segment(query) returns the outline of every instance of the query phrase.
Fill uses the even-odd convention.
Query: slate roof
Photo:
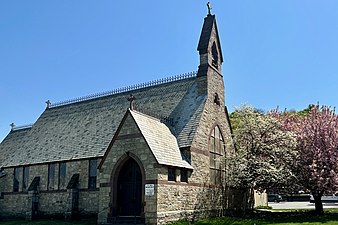
[[[27,135],[29,132],[31,128],[26,128],[28,129],[23,129],[11,131],[1,143],[0,146],[0,168],[1,166],[1,162],[5,162],[4,161],[9,159],[14,156],[13,153],[15,153],[15,150],[21,148],[19,147],[23,146],[26,141]]]
[[[131,93],[136,97],[137,109],[142,112],[153,115],[160,115],[164,117],[171,118],[173,122],[170,128],[177,139],[179,147],[185,147],[190,146],[195,134],[206,99],[206,94],[198,94],[197,81],[200,77],[193,77],[166,83],[96,98],[56,107],[47,108],[33,125],[32,128],[20,131],[12,131],[3,141],[0,145],[0,167],[5,167],[79,159],[97,157],[103,156],[119,125],[125,112],[129,106],[127,99]]]
[[[159,164],[164,165],[175,166],[184,168],[193,169],[193,167],[187,162],[182,159],[179,147],[175,136],[173,135],[168,127],[158,119],[146,115],[138,112],[129,110],[137,125],[156,159]]]

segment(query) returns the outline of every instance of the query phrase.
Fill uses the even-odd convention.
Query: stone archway
[[[113,207],[111,209],[111,214],[113,218],[120,219],[126,219],[130,218],[137,219],[137,218],[142,219],[144,215],[143,203],[144,199],[143,193],[144,179],[144,174],[143,167],[139,165],[139,162],[132,157],[128,156],[120,161],[119,165],[113,176],[111,202]]]
[[[142,176],[140,168],[134,159],[130,158],[124,163],[118,175],[117,184],[117,216],[141,216],[142,202]]]

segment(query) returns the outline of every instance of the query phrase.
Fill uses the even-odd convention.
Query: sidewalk
[[[277,203],[273,202],[269,202],[268,205],[272,207],[274,209],[315,209],[315,207],[314,203],[306,202],[288,202],[284,201],[286,202],[281,202]],[[323,207],[326,208],[338,208],[338,203],[323,203]]]

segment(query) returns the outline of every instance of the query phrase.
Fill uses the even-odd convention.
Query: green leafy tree
[[[242,205],[244,211],[248,206],[251,210],[254,205],[253,196],[254,190],[261,192],[278,187],[286,187],[295,181],[295,177],[293,173],[294,159],[297,157],[295,136],[290,132],[284,131],[281,123],[275,118],[267,115],[248,106],[243,106],[235,111],[231,116],[231,123],[235,122],[233,129],[234,140],[236,149],[234,154],[229,154],[226,159],[227,171],[227,182],[231,187],[242,190],[244,196]]]

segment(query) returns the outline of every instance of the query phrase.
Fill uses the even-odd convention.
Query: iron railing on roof
[[[194,77],[197,75],[197,71],[193,71],[193,72],[186,73],[178,75],[160,79],[152,81],[134,85],[129,86],[115,89],[110,91],[103,92],[82,97],[77,98],[69,100],[53,103],[48,102],[47,107],[48,108],[53,108],[57,107],[85,101],[108,96],[116,94],[122,93],[139,89],[158,85],[172,82],[189,78]]]

